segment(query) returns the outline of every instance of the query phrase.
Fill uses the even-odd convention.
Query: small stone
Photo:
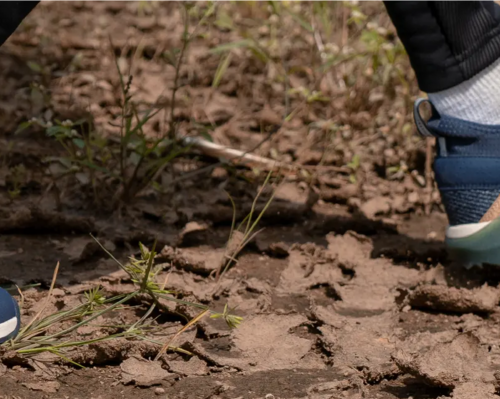
[[[156,395],[161,395],[165,393],[165,389],[160,387],[157,388],[156,387],[154,391]]]

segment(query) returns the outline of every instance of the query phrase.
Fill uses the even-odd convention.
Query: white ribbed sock
[[[458,85],[446,90],[434,93],[428,93],[429,99],[440,114],[446,115],[460,119],[483,124],[492,125],[500,124],[500,59],[470,79]]]

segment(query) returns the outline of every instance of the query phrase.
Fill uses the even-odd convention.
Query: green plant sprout
[[[121,338],[147,340],[161,346],[158,357],[169,349],[191,355],[188,351],[169,345],[172,341],[188,328],[201,319],[206,314],[210,314],[214,318],[223,318],[231,329],[235,327],[242,321],[241,317],[230,314],[227,306],[222,313],[215,312],[207,306],[175,298],[170,291],[165,289],[164,284],[160,284],[155,280],[162,267],[154,265],[154,259],[156,255],[155,246],[150,250],[144,245],[140,244],[141,259],[130,258],[128,263],[122,264],[94,238],[101,247],[129,276],[136,288],[131,293],[107,297],[99,286],[94,287],[85,293],[82,303],[70,309],[56,312],[48,315],[44,315],[45,310],[51,299],[60,264],[56,266],[51,286],[42,309],[35,315],[27,325],[22,328],[16,337],[1,345],[22,355],[31,355],[44,352],[49,352],[60,357],[65,361],[81,367],[83,366],[71,360],[69,350],[88,344]],[[201,316],[190,321],[182,328],[166,343],[161,343],[148,336],[146,332],[151,331],[151,315],[155,307],[159,305],[159,298],[202,309]],[[73,333],[81,327],[89,325],[98,318],[117,310],[123,309],[131,304],[134,298],[140,295],[147,295],[152,302],[146,313],[136,322],[130,325],[122,326],[108,326],[122,331],[89,340],[75,340]],[[54,325],[67,325],[71,325],[54,333]]]

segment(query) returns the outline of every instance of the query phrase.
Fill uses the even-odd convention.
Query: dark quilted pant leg
[[[385,6],[407,51],[421,90],[432,93],[447,89],[457,85],[477,74],[500,58],[500,7],[492,1],[386,1]]]
[[[0,1],[0,46],[4,43],[16,29],[22,21],[36,6],[40,2],[36,1]]]

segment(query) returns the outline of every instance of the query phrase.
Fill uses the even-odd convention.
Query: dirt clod
[[[461,313],[489,313],[493,312],[498,304],[500,297],[500,293],[498,289],[486,285],[476,289],[470,289],[450,287],[439,285],[421,285],[409,294],[408,299],[409,305],[417,309],[428,309],[438,311]]]
[[[63,252],[69,256],[69,260],[75,263],[80,262],[92,256],[98,249],[98,244],[94,240],[89,237],[79,237],[74,239],[67,243],[63,251]]]
[[[360,209],[363,214],[369,219],[373,219],[375,216],[389,213],[390,209],[391,209],[390,202],[386,197],[375,197],[363,204]]]
[[[210,247],[200,248],[179,248],[175,249],[171,247],[167,246],[162,249],[161,254],[162,258],[171,263],[177,268],[199,274],[208,275],[216,270],[220,267],[224,253],[224,249],[220,249],[216,250]]]
[[[450,342],[446,343],[439,343],[429,349],[426,353],[410,354],[403,350],[399,350],[395,353],[393,358],[402,371],[409,373],[424,380],[427,384],[447,388],[454,388],[468,382],[476,384],[496,384],[496,379],[494,375],[494,371],[488,361],[488,354],[486,349],[481,346],[478,338],[469,333],[459,335]]]
[[[138,357],[131,357],[123,362],[120,366],[122,373],[122,383],[126,385],[127,384],[133,383],[138,386],[143,387],[148,387],[166,382],[170,382],[177,376],[164,370],[158,362],[154,362]]]
[[[306,322],[306,318],[300,315],[258,315],[248,317],[240,327],[233,331],[233,337],[226,350],[206,350],[207,356],[213,359],[219,364],[223,364],[238,369],[252,372],[276,369],[288,369],[299,368],[303,369],[314,368],[323,368],[324,364],[321,360],[310,353],[314,341],[294,335],[290,330]],[[231,347],[231,353],[227,350]]]
[[[209,374],[208,373],[207,363],[195,356],[188,361],[177,360],[168,362],[168,367],[170,371],[179,375],[188,376],[200,376]]]
[[[461,385],[454,389],[451,395],[453,399],[496,399],[499,397],[495,393],[496,390],[494,385],[490,384],[480,384],[473,382],[468,382]]]
[[[42,381],[40,382],[23,383],[23,385],[33,391],[36,391],[48,393],[56,393],[59,389],[60,387],[60,383],[56,381]]]
[[[327,350],[331,353],[333,364],[340,365],[351,365],[362,372],[366,380],[373,383],[387,377],[393,377],[400,372],[391,359],[391,354],[395,349],[394,338],[387,334],[385,326],[390,325],[395,325],[395,318],[389,312],[378,316],[359,318],[354,322],[344,317],[339,318],[342,322],[336,320],[334,325],[326,325],[319,328],[322,334],[320,339]],[[327,310],[322,309],[323,318]]]
[[[122,361],[123,360],[134,356],[155,357],[159,349],[158,345],[146,341],[136,342],[121,339],[110,340],[92,343],[87,346],[77,349],[71,355],[71,359],[76,362],[83,365],[98,365]]]

